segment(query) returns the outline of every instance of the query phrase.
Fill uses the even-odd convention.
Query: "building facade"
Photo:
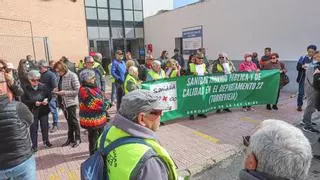
[[[88,39],[89,48],[90,50],[102,53],[103,57],[112,58],[115,51],[119,49],[132,52],[133,56],[137,58],[142,58],[144,55],[144,44],[143,1],[141,0],[85,0],[85,5],[86,19]]]

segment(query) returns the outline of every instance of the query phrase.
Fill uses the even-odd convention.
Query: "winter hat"
[[[94,70],[90,69],[83,69],[85,70],[81,71],[80,75],[80,79],[83,81],[87,81],[95,77],[95,73]]]

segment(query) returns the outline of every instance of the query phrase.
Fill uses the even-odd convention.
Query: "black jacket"
[[[9,102],[8,96],[1,96],[0,99],[0,160],[0,169],[6,169],[14,167],[22,163],[28,159],[32,156],[30,135],[29,134],[29,127],[33,121],[33,117],[32,113],[28,110],[27,106],[20,102],[15,101]]]
[[[24,87],[24,94],[22,97],[22,102],[27,105],[29,109],[33,114],[35,117],[36,118],[44,116],[49,114],[50,110],[48,104],[46,106],[40,105],[42,106],[37,106],[34,104],[38,101],[42,101],[46,98],[48,98],[48,102],[50,101],[49,96],[50,96],[50,92],[47,87],[43,84],[39,84],[39,88],[36,90],[33,89],[29,83],[28,85]]]

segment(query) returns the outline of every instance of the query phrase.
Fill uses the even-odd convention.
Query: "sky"
[[[174,8],[178,8],[185,5],[199,1],[200,0],[174,0]]]

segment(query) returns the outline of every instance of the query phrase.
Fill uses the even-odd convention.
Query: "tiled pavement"
[[[159,138],[160,142],[170,153],[176,162],[177,166],[181,169],[200,166],[204,164],[212,164],[239,150],[243,135],[248,135],[252,133],[257,125],[263,120],[272,118],[284,120],[294,124],[303,115],[295,110],[295,98],[289,97],[292,94],[282,93],[280,98],[279,111],[267,111],[264,106],[258,106],[256,112],[243,112],[239,109],[233,109],[233,113],[226,113],[218,114],[212,113],[205,119],[196,119],[194,122],[187,119],[180,119],[162,126],[156,134]],[[48,135],[53,144],[53,148],[46,148],[39,141],[40,150],[36,153],[37,169],[37,177],[41,180],[63,180],[68,179],[72,180],[80,179],[80,164],[89,156],[88,149],[87,136],[84,130],[81,130],[82,142],[80,146],[76,148],[68,147],[59,147],[67,140],[67,124],[61,113],[59,125],[59,130],[53,134]],[[114,114],[114,110],[111,110],[111,114]]]

